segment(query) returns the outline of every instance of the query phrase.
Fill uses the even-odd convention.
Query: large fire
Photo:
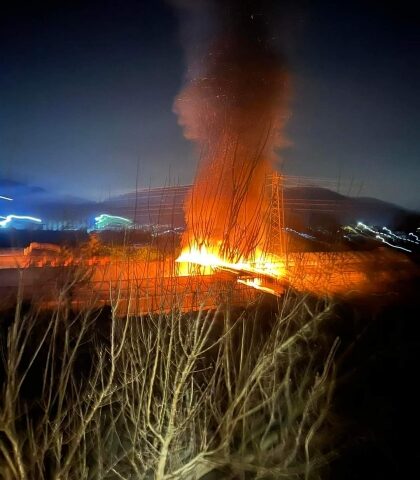
[[[235,1],[226,8],[225,2],[216,2],[211,11],[215,18],[209,24],[218,26],[213,35],[205,36],[202,42],[195,42],[192,50],[187,46],[188,68],[185,85],[175,100],[174,108],[186,138],[195,142],[200,159],[193,187],[186,201],[185,208],[186,227],[182,240],[182,252],[177,260],[179,275],[211,274],[217,271],[232,271],[240,282],[263,291],[268,280],[275,282],[284,277],[284,263],[280,257],[270,253],[272,240],[270,217],[271,199],[266,187],[268,176],[274,171],[278,150],[287,144],[283,134],[283,127],[288,117],[289,79],[285,60],[273,38],[265,16],[253,15],[257,1],[250,4]]]
[[[272,278],[277,279],[281,278],[284,274],[284,263],[280,257],[257,248],[250,257],[240,259],[236,262],[231,262],[220,256],[218,246],[212,247],[200,246],[191,246],[183,249],[176,261],[179,265],[179,275],[190,275],[195,266],[203,267],[202,273],[212,273],[216,270],[220,269],[242,273],[261,275]]]
[[[249,258],[241,258],[235,262],[231,262],[219,255],[220,246],[207,247],[195,245],[184,249],[176,261],[178,264],[178,276],[185,276],[201,274],[206,275],[212,274],[218,271],[226,271],[235,273],[237,276],[237,282],[258,290],[275,295],[280,294],[279,290],[267,284],[267,280],[278,281],[285,278],[285,264],[283,260],[276,255],[266,252],[257,248]]]

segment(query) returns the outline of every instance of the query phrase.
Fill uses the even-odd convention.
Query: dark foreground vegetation
[[[393,290],[384,295],[365,298],[340,303],[336,307],[336,316],[333,326],[334,332],[340,337],[343,350],[337,353],[337,382],[333,403],[342,434],[340,438],[341,454],[331,465],[332,478],[341,480],[366,479],[393,479],[414,478],[419,459],[417,433],[420,427],[420,416],[418,406],[417,385],[420,344],[420,278],[414,278],[407,282],[402,282],[393,286]]]
[[[230,306],[228,296],[216,311],[200,311],[182,315],[175,307],[172,312],[142,317],[115,317],[115,307],[72,312],[65,301],[53,311],[35,311],[31,305],[19,303],[16,308],[1,313],[1,346],[2,352],[0,414],[0,477],[7,479],[103,479],[233,479],[270,478],[307,479],[326,478],[341,479],[408,478],[409,468],[415,464],[416,445],[410,441],[410,430],[417,431],[417,406],[411,385],[416,377],[416,361],[419,339],[417,286],[414,280],[408,285],[398,285],[386,295],[348,300],[321,300],[289,292],[279,302],[265,298],[243,310]]]

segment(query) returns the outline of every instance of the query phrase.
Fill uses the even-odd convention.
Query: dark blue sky
[[[136,165],[139,159],[141,186],[160,185],[168,181],[191,182],[196,166],[192,145],[185,141],[172,109],[174,98],[182,85],[186,66],[179,34],[178,13],[166,2],[156,0],[145,2],[123,1],[42,3],[43,7],[33,7],[30,2],[17,2],[11,11],[2,14],[0,25],[0,177],[10,177],[57,191],[98,199],[135,188]],[[289,68],[292,74],[293,97],[287,133],[292,146],[281,153],[286,172],[298,175],[351,179],[362,188],[361,194],[380,198],[420,210],[420,24],[413,10],[399,1],[399,9],[390,10],[371,2],[348,2],[311,2],[290,16],[292,35],[287,46]]]

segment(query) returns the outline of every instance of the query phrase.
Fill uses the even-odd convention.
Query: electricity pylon
[[[286,256],[286,250],[284,230],[284,206],[283,183],[283,176],[277,172],[274,172],[268,176],[268,183],[270,199],[269,231],[269,240],[270,250],[274,253],[281,256]]]

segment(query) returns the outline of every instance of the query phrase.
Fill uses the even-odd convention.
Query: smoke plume
[[[185,207],[187,227],[184,237],[184,246],[191,244],[210,246],[218,245],[221,255],[233,261],[248,257],[256,248],[266,244],[266,220],[269,204],[266,193],[266,177],[272,170],[277,150],[284,142],[282,130],[287,116],[288,75],[284,58],[273,38],[273,32],[269,26],[270,2],[251,0],[196,1],[190,4],[184,0],[182,12],[190,28],[184,30],[188,67],[185,86],[175,100],[174,108],[186,137],[197,144],[200,159],[194,185]]]

